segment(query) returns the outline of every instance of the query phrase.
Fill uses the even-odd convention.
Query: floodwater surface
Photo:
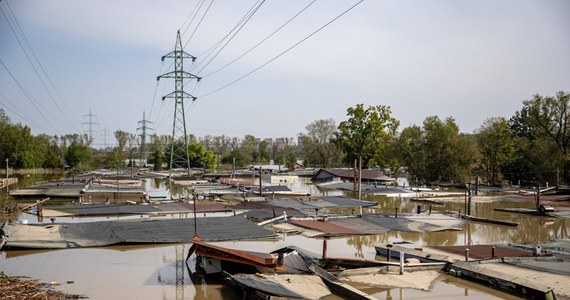
[[[27,250],[2,252],[0,256],[0,271],[8,275],[24,276],[54,284],[54,288],[70,293],[81,294],[94,299],[242,299],[234,290],[218,281],[195,274],[195,257],[185,260],[191,244],[119,246],[96,248],[87,248],[41,251]],[[519,223],[519,227],[511,227],[473,223],[465,223],[462,231],[433,232],[429,233],[389,232],[382,235],[356,236],[329,239],[327,256],[332,257],[363,258],[376,259],[375,246],[400,241],[406,241],[421,246],[492,244],[501,243],[533,243],[554,238],[567,238],[569,224],[563,219],[519,215],[493,211],[498,207],[532,207],[534,203],[516,202],[475,203],[472,211],[474,215]],[[520,299],[516,296],[501,292],[479,284],[448,276],[443,274],[434,283],[429,291],[396,288],[392,289],[371,288],[364,291],[380,299],[438,299],[444,297],[450,299]],[[214,243],[222,246],[245,250],[262,251],[272,251],[285,246],[295,245],[318,254],[322,253],[323,240],[307,238],[300,235],[284,235],[275,240],[253,241],[233,241]],[[378,201],[380,213],[393,213],[397,206],[399,213],[414,213],[418,204],[403,198],[391,198],[376,196],[369,196],[365,199]],[[313,195],[343,195],[338,191],[321,191],[306,182],[302,181],[291,186],[293,190],[307,190]],[[432,211],[446,211],[457,212],[465,206],[460,201],[432,207]],[[70,218],[58,218],[58,222],[92,221],[96,219]],[[24,214],[19,219],[35,222],[35,216]],[[341,299],[331,295],[326,299]],[[423,205],[425,211],[429,206]]]

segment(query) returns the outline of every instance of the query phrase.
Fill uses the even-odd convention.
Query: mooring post
[[[469,260],[469,250],[470,252],[469,248],[465,248],[465,261],[468,262]]]
[[[495,258],[495,246],[492,246],[491,251],[492,258]]]
[[[322,257],[323,259],[326,258],[327,254],[327,249],[328,245],[327,243],[327,239],[326,236],[323,240],[323,248]]]
[[[404,274],[404,261],[405,253],[401,251],[400,252],[400,270],[399,274],[402,275]]]
[[[387,250],[386,261],[390,261],[391,256],[391,252],[392,244],[387,244],[386,247]]]
[[[432,205],[429,206],[429,211],[428,215],[431,215],[432,209]]]
[[[395,210],[395,218],[398,218],[398,207],[396,207]]]

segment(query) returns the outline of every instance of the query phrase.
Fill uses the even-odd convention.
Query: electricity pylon
[[[91,113],[91,109],[90,109],[89,114],[83,116],[85,117],[88,117],[89,121],[87,122],[83,122],[82,125],[87,125],[89,126],[88,133],[88,139],[87,144],[91,146],[91,145],[93,142],[93,134],[94,130],[93,129],[93,125],[97,125],[100,123],[94,122],[93,121],[93,117],[97,117],[97,116]]]
[[[137,123],[142,125],[136,130],[141,130],[140,139],[141,143],[140,145],[141,161],[145,161],[144,162],[145,165],[147,163],[148,155],[148,146],[146,140],[146,139],[148,135],[147,131],[149,130],[153,130],[153,128],[151,128],[147,125],[153,123],[145,118],[145,113],[143,110],[143,116],[142,120]]]
[[[188,152],[188,137],[186,129],[184,102],[185,99],[192,99],[194,102],[197,98],[185,92],[184,91],[184,79],[195,79],[199,82],[201,78],[197,76],[184,71],[183,66],[184,59],[190,59],[194,62],[196,57],[184,52],[181,44],[180,33],[178,30],[175,49],[161,58],[162,62],[166,58],[174,58],[174,71],[163,74],[157,77],[157,81],[161,78],[175,78],[175,90],[161,99],[174,98],[175,103],[171,151],[170,156],[169,175],[172,179],[172,172],[173,168],[186,168],[189,176],[190,174],[190,164]]]

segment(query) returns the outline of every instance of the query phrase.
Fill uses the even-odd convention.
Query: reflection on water
[[[230,288],[215,279],[204,277],[194,272],[195,257],[184,263],[189,248],[188,244],[172,245],[136,245],[83,249],[69,249],[53,251],[16,251],[2,252],[0,259],[0,271],[10,275],[24,275],[47,282],[63,283],[56,288],[72,293],[84,294],[94,299],[111,299],[119,296],[123,299],[239,299],[238,295]],[[516,202],[474,203],[473,212],[478,216],[520,223],[518,227],[511,227],[471,223],[465,223],[462,231],[453,231],[422,233],[391,231],[381,235],[357,236],[329,239],[328,244],[328,256],[376,259],[375,245],[383,245],[396,241],[408,241],[418,245],[465,245],[499,243],[530,243],[556,238],[568,238],[568,223],[562,219],[518,215],[493,211],[497,207],[533,207],[533,203]],[[516,297],[456,278],[442,276],[429,292],[409,289],[370,289],[365,291],[380,299],[433,299],[443,297],[451,298],[486,299],[494,298],[507,299]],[[322,253],[323,242],[319,239],[312,239],[297,235],[284,235],[277,239],[269,241],[234,241],[215,243],[222,246],[243,250],[270,251],[286,246],[295,245],[315,253]],[[415,213],[418,204],[403,198],[392,198],[377,196],[366,196],[367,200],[377,201],[379,205],[378,213],[393,214],[396,208],[402,213]],[[321,190],[302,179],[289,187],[295,191],[306,191],[314,195],[344,195],[344,192]],[[460,209],[464,210],[464,203],[456,202],[432,207],[432,211],[447,211],[457,213]],[[161,179],[147,179],[146,187],[154,191],[168,188]],[[84,218],[68,218],[73,222],[87,220]],[[182,194],[186,192],[176,187],[176,192]],[[422,210],[427,210],[430,206],[422,205]],[[328,299],[340,299],[331,295]],[[64,221],[65,217],[57,220]]]

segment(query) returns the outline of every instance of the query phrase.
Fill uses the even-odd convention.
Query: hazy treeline
[[[298,134],[297,138],[259,139],[252,135],[246,135],[242,138],[223,136],[189,137],[188,151],[191,167],[214,169],[246,166],[255,163],[268,163],[283,164],[292,169],[301,160],[305,167],[346,167],[379,168],[388,173],[402,172],[409,175],[410,180],[417,183],[460,182],[471,181],[476,174],[485,182],[496,184],[500,183],[543,184],[566,183],[570,181],[570,123],[569,106],[570,94],[561,91],[552,96],[535,95],[530,99],[522,101],[522,106],[513,116],[507,117],[496,116],[485,119],[474,133],[461,133],[453,117],[428,116],[421,124],[400,128],[399,121],[393,118],[389,107],[380,105],[366,108],[361,104],[347,109],[347,119],[338,124],[332,119],[316,120],[305,127],[306,131]],[[114,134],[118,146],[102,149],[92,149],[92,142],[87,135],[70,134],[62,136],[32,135],[29,126],[13,123],[0,108],[0,162],[8,159],[11,168],[22,169],[46,168],[50,169],[67,167],[78,171],[96,168],[110,168],[125,167],[135,162],[147,162],[158,169],[169,163],[172,138],[166,135],[145,137],[145,145],[141,144],[142,136],[118,130]]]

